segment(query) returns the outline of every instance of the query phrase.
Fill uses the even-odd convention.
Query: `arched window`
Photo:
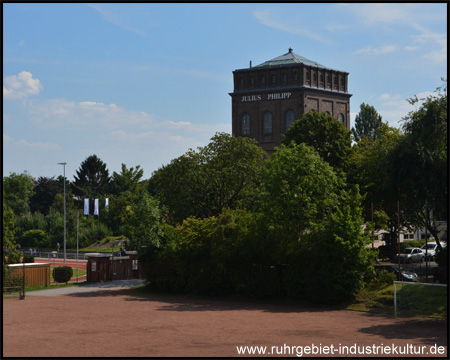
[[[287,132],[292,125],[295,120],[295,115],[294,111],[290,110],[286,113],[286,130]]]
[[[327,75],[326,80],[327,78],[327,86],[331,86],[331,80],[330,75]]]
[[[317,78],[318,80],[317,73],[314,73],[313,76],[313,80],[316,85],[317,82]]]
[[[264,134],[271,134],[272,132],[272,113],[268,111],[264,113],[263,122],[263,128]]]
[[[272,83],[276,83],[277,79],[277,78],[276,74],[273,74],[272,77]]]
[[[249,114],[244,114],[242,117],[242,125],[241,123],[242,129],[242,134],[245,135],[249,135],[250,133],[250,118]]]
[[[245,78],[241,77],[239,79],[239,84],[242,89],[244,86],[244,79]]]
[[[306,80],[308,84],[311,82],[311,75],[310,71],[307,71],[306,74]]]
[[[283,82],[287,82],[287,75],[285,72],[283,75]]]
[[[294,80],[297,81],[299,80],[298,72],[294,72]]]
[[[261,78],[261,84],[263,84],[264,85],[266,81],[266,79],[264,75],[262,75]]]
[[[344,122],[344,116],[341,112],[338,116],[338,121],[342,122],[343,124]]]
[[[251,76],[250,81],[251,85],[254,85],[255,84],[255,80],[254,76]]]
[[[323,85],[324,83],[324,75],[322,74],[320,74],[320,84]]]

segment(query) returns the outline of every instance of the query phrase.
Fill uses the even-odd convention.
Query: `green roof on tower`
[[[288,53],[267,61],[261,64],[254,66],[256,68],[269,67],[285,65],[296,64],[304,64],[308,65],[321,67],[326,68],[326,67],[314,61],[309,60],[301,56],[294,53],[292,48],[289,48]]]

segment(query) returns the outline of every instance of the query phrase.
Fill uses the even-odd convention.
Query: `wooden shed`
[[[123,280],[139,278],[139,274],[137,262],[137,252],[133,252],[129,251],[126,256],[117,256],[105,253],[91,253],[85,254],[88,260],[87,265],[87,282],[100,282],[116,280]]]
[[[25,280],[26,286],[50,286],[50,263],[26,263],[23,264],[11,264],[7,267],[13,270],[12,276],[22,277],[23,275],[24,265],[25,265]]]

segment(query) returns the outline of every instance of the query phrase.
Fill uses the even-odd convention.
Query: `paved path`
[[[121,290],[136,287],[144,284],[144,280],[138,279],[134,279],[130,280],[117,280],[106,282],[97,283],[93,283],[85,285],[81,285],[69,287],[64,287],[52,289],[39,290],[26,292],[26,296],[48,296],[69,295],[81,293],[97,292],[102,291],[117,290]]]

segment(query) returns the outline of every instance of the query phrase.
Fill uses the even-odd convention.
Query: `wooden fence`
[[[25,263],[25,282],[26,286],[50,286],[50,263]],[[12,276],[19,277],[23,277],[24,264],[11,264],[7,267],[13,270]]]

